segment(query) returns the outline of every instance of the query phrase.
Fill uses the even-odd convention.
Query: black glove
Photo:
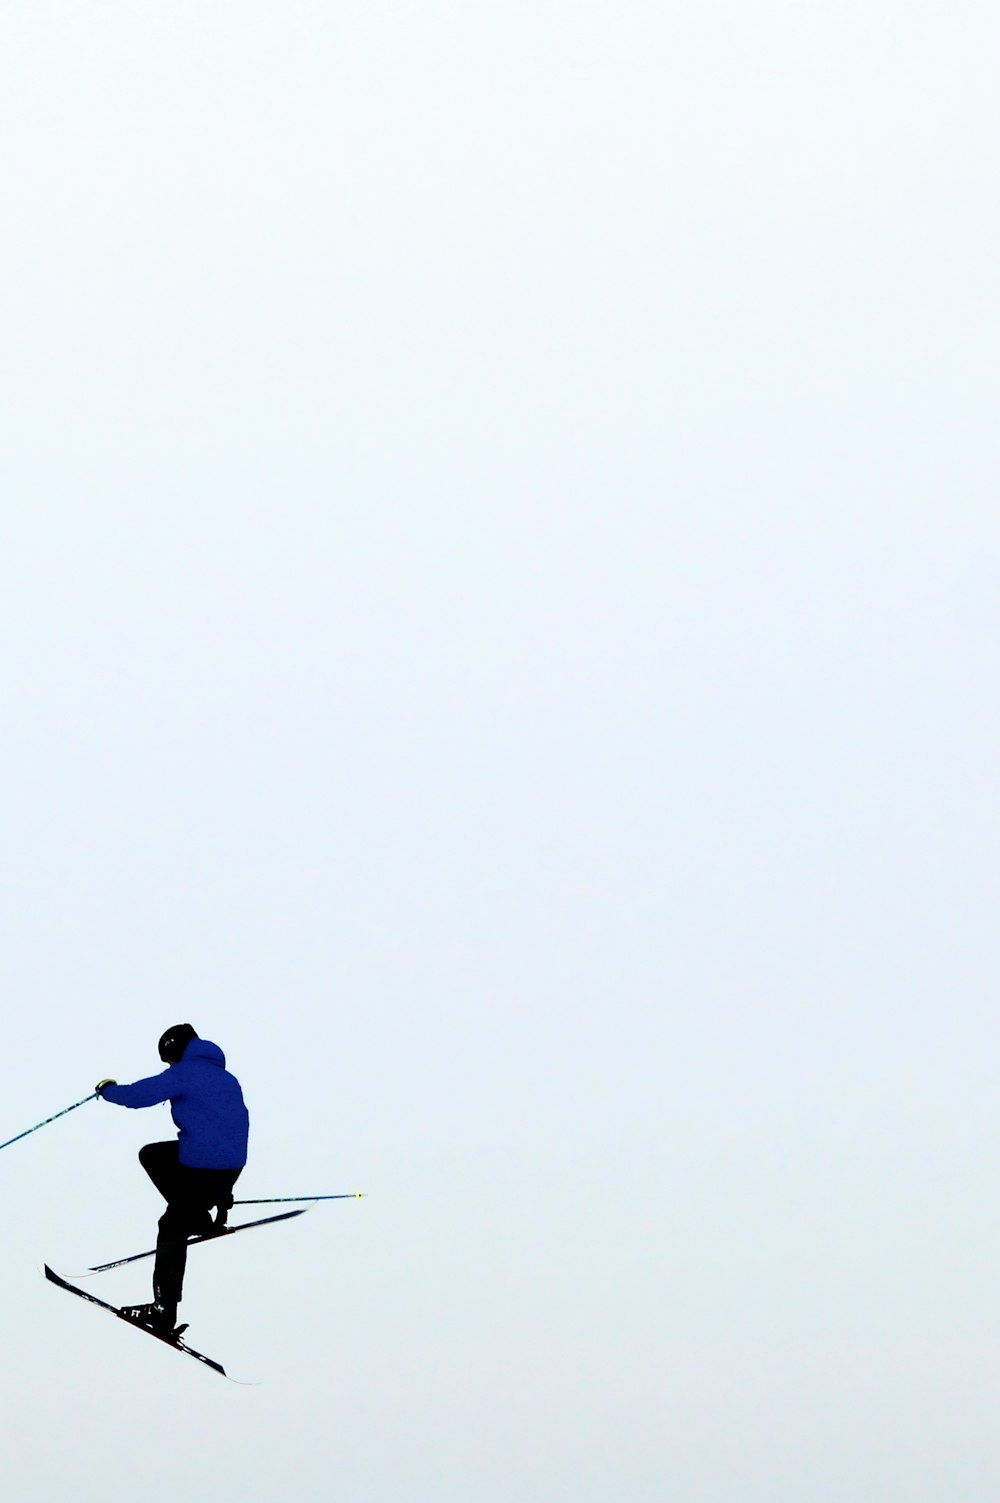
[[[105,1087],[115,1085],[119,1082],[110,1078],[105,1078],[98,1082],[95,1088],[95,1092],[99,1097],[103,1097],[103,1091]]]

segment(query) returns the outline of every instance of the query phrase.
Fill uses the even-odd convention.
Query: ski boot
[[[210,1211],[206,1209],[196,1214],[191,1220],[187,1234],[189,1239],[196,1237],[203,1238],[211,1236],[216,1228]]]
[[[216,1212],[212,1227],[213,1234],[221,1234],[227,1230],[228,1211],[233,1207],[234,1202],[231,1194],[221,1198],[216,1208]]]
[[[176,1322],[177,1314],[176,1306],[172,1307],[157,1303],[148,1303],[139,1305],[120,1307],[119,1314],[125,1319],[144,1328],[156,1336],[171,1342],[176,1342],[187,1328],[186,1324],[177,1326]]]

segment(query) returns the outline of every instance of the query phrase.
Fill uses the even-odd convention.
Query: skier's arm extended
[[[130,1108],[142,1108],[165,1102],[178,1092],[179,1080],[172,1066],[155,1076],[142,1079],[128,1085],[104,1084],[100,1092],[101,1099]]]

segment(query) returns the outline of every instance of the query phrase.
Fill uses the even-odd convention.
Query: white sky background
[[[246,1089],[254,1129],[244,1194],[368,1190],[369,1196],[191,1256],[184,1311],[195,1344],[263,1384],[235,1389],[51,1289],[38,1277],[150,1245],[159,1206],[133,1155],[168,1119],[91,1104],[5,1152],[4,1493],[21,1503],[124,1497],[363,1503],[844,1503],[980,1503],[1000,1487],[1000,1215],[996,1209],[997,589],[997,11],[986,3],[443,3],[33,3],[0,11],[2,279],[3,984],[7,1075],[0,1140],[83,1095],[98,1077],[150,1074],[161,1029],[185,1019],[222,1045]],[[145,1269],[94,1284],[112,1300],[146,1297]]]

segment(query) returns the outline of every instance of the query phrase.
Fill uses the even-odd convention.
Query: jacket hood
[[[187,1064],[197,1061],[202,1061],[213,1064],[221,1068],[225,1069],[225,1055],[219,1046],[208,1040],[196,1037],[189,1042],[181,1058],[181,1062]]]

